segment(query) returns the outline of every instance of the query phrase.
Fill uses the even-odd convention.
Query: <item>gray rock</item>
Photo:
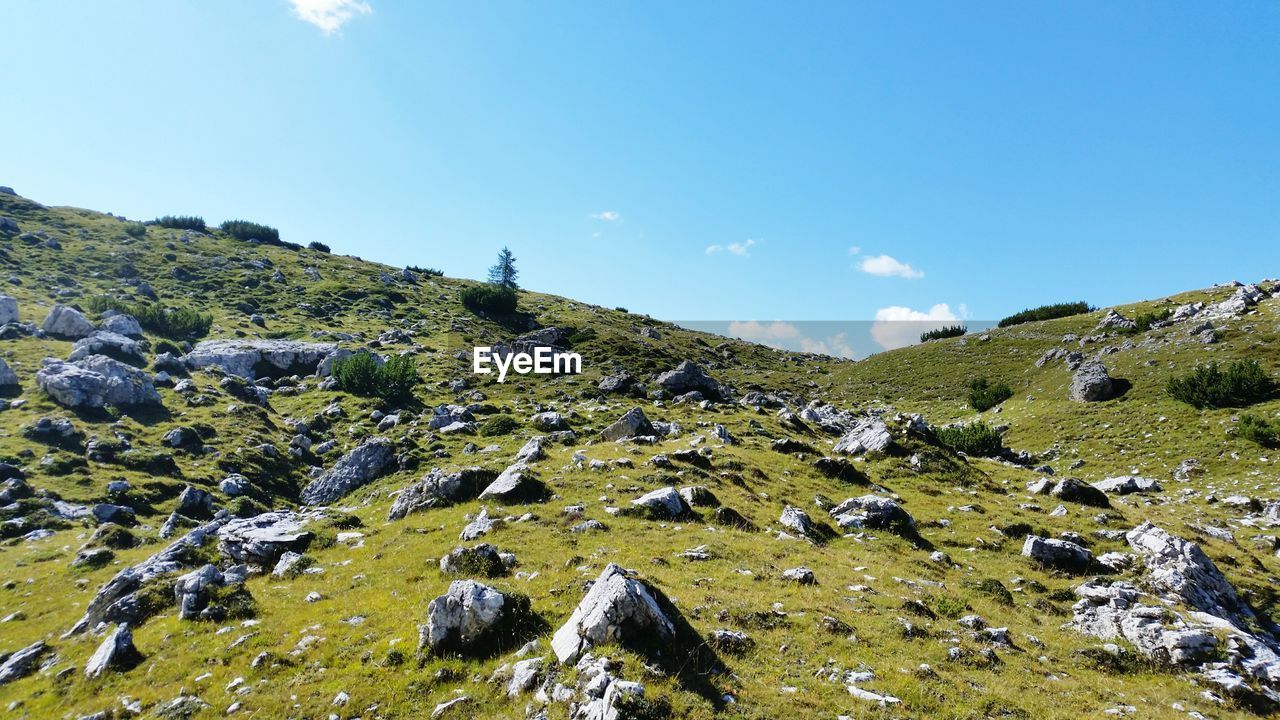
[[[566,419],[559,412],[542,412],[532,416],[531,421],[532,425],[539,431],[548,432],[569,429],[569,425]]]
[[[1109,507],[1110,503],[1105,493],[1096,487],[1087,484],[1075,478],[1064,478],[1053,485],[1050,494],[1061,500],[1096,507]]]
[[[1095,402],[1109,399],[1114,391],[1113,382],[1109,375],[1105,366],[1099,360],[1090,360],[1082,363],[1076,370],[1071,382],[1069,394],[1071,399],[1080,402]]]
[[[1161,492],[1162,488],[1156,480],[1132,475],[1107,478],[1093,484],[1093,487],[1110,495],[1125,495],[1135,493]]]
[[[713,379],[698,365],[690,360],[684,360],[674,369],[660,374],[655,378],[654,382],[668,392],[674,395],[695,391],[701,392],[710,399],[726,401],[730,399],[727,392],[720,383]]]
[[[134,339],[142,339],[143,331],[137,319],[130,315],[121,313],[115,313],[103,317],[99,324],[100,330]]]
[[[119,407],[160,404],[161,400],[148,373],[103,355],[93,355],[74,362],[66,362],[51,358],[45,359],[43,366],[36,374],[37,385],[61,405],[73,408],[101,408],[108,405]]]
[[[835,444],[834,453],[850,455],[858,455],[870,452],[883,451],[889,448],[893,441],[893,436],[886,423],[878,417],[869,417],[861,420],[844,436]]]
[[[219,542],[219,551],[237,563],[243,563],[264,568],[274,566],[286,551],[301,552],[310,541],[313,534],[303,529],[308,519],[290,511],[274,511],[247,518],[229,520],[215,532]]]
[[[487,534],[493,530],[504,525],[505,521],[500,518],[491,518],[488,513],[488,508],[484,507],[476,517],[465,526],[460,534],[462,540],[470,541]]]
[[[42,639],[37,641],[9,655],[0,665],[0,686],[29,675],[36,669],[36,664],[42,656],[50,649]]]
[[[1145,522],[1126,534],[1126,539],[1133,550],[1146,564],[1151,588],[1167,600],[1182,602],[1193,608],[1227,620],[1241,629],[1248,627],[1257,620],[1251,609],[1237,594],[1234,588],[1209,557],[1196,544],[1177,537],[1149,522]]]
[[[18,305],[16,299],[8,295],[0,294],[0,325],[18,322],[19,318]]]
[[[1052,538],[1045,538],[1029,534],[1024,542],[1021,554],[1047,566],[1076,573],[1082,573],[1088,570],[1093,561],[1093,552],[1074,543]]]
[[[817,535],[816,527],[806,512],[789,505],[783,509],[778,522],[783,528],[801,537],[808,539],[816,539]]]
[[[410,514],[430,508],[475,498],[481,490],[494,480],[494,472],[478,467],[472,467],[453,472],[447,472],[435,467],[420,480],[402,490],[393,502],[388,514],[388,520],[399,520]]]
[[[486,500],[493,500],[504,503],[521,502],[530,502],[540,499],[544,488],[527,466],[522,463],[517,463],[508,467],[480,493],[479,499]]]
[[[187,485],[179,495],[176,511],[185,517],[199,519],[212,517],[214,513],[214,497],[207,491]]]
[[[338,460],[333,467],[303,489],[300,500],[307,505],[318,505],[332,503],[354,490],[378,478],[391,467],[394,459],[394,448],[390,440],[384,437],[374,437],[364,442]]]
[[[604,429],[601,434],[605,440],[614,441],[632,437],[654,435],[656,431],[653,426],[640,408],[636,407],[628,411],[618,420]]]
[[[207,564],[178,578],[174,586],[174,594],[181,619],[196,619],[207,606],[209,599],[209,587],[222,586],[225,582],[224,574],[211,564]]]
[[[492,577],[505,573],[515,561],[515,556],[509,554],[505,557],[492,544],[482,543],[470,548],[456,547],[439,560],[440,571],[449,574],[478,574]]]
[[[816,576],[812,570],[806,567],[797,567],[784,570],[781,574],[781,579],[803,585],[813,585],[817,583]]]
[[[670,519],[682,517],[691,511],[674,487],[668,486],[647,493],[631,501],[632,507],[641,508],[652,516]]]
[[[865,495],[860,497],[846,499],[828,512],[841,528],[890,529],[900,533],[908,534],[915,531],[915,519],[893,499],[872,495]]]
[[[126,671],[136,666],[142,661],[143,657],[133,643],[132,633],[128,623],[118,625],[103,641],[86,664],[84,672],[87,678],[99,678],[109,670]]]
[[[609,564],[595,581],[567,622],[556,631],[551,644],[558,661],[563,664],[574,663],[588,650],[612,642],[628,645],[641,641],[645,643],[669,641],[675,638],[675,625],[662,609],[646,584],[628,573],[616,564]]]
[[[249,490],[251,486],[247,478],[239,474],[231,474],[222,480],[219,484],[219,490],[230,497],[235,497],[243,494]]]
[[[78,361],[93,355],[104,355],[137,366],[145,366],[145,353],[144,346],[141,342],[119,334],[98,330],[76,341],[68,357],[68,361]]]
[[[516,463],[523,464],[532,463],[542,459],[545,455],[543,446],[546,439],[542,436],[534,436],[527,441],[516,454],[515,459]]]
[[[679,493],[689,507],[717,507],[721,503],[711,490],[704,486],[687,486],[679,489]]]
[[[41,328],[46,334],[60,339],[77,340],[89,336],[97,329],[79,310],[56,303],[50,311],[43,322]]]
[[[601,379],[598,385],[599,391],[606,394],[620,394],[627,393],[633,385],[633,380],[630,375],[624,372],[617,373],[605,376]]]
[[[518,609],[509,597],[500,591],[472,580],[459,580],[451,583],[447,592],[431,601],[427,610],[427,623],[420,637],[420,649],[427,649],[435,653],[450,651],[468,652],[512,619]]]
[[[1132,320],[1125,317],[1115,310],[1110,308],[1095,328],[1098,330],[1118,330],[1123,331],[1136,329],[1136,323]]]
[[[286,340],[257,340],[223,339],[200,342],[182,359],[189,369],[216,367],[228,374],[252,380],[262,376],[311,375],[316,373],[319,363],[338,348],[330,343],[310,343]]]
[[[9,389],[19,386],[19,379],[16,373],[9,366],[4,359],[0,358],[0,388]]]

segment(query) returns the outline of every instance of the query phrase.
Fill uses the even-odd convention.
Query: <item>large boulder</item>
[[[0,325],[18,322],[19,317],[18,306],[16,299],[8,295],[0,294]]]
[[[1122,315],[1114,309],[1109,309],[1096,327],[1097,330],[1112,330],[1127,331],[1136,329],[1136,323],[1132,320]]]
[[[68,358],[69,361],[78,361],[93,355],[104,355],[137,366],[145,365],[145,346],[142,342],[117,333],[98,330],[76,341]]]
[[[1078,402],[1094,402],[1106,400],[1113,396],[1114,388],[1113,382],[1102,362],[1095,360],[1082,362],[1076,370],[1071,382],[1069,393],[1071,399]]]
[[[473,499],[492,482],[495,476],[493,472],[479,467],[471,467],[460,470],[448,472],[435,467],[418,481],[402,490],[396,497],[388,513],[388,520],[399,520],[410,514],[438,506]]]
[[[134,644],[131,630],[127,622],[119,625],[103,640],[86,665],[84,672],[86,677],[91,679],[100,677],[109,670],[126,671],[136,666],[142,661],[143,657]]]
[[[0,686],[29,675],[35,671],[37,662],[50,648],[42,639],[37,641],[7,656],[0,664]]]
[[[534,475],[531,469],[522,463],[515,463],[507,468],[480,493],[479,498],[483,500],[493,500],[506,503],[517,502],[533,502],[541,499],[544,494],[545,487]]]
[[[119,407],[160,404],[161,400],[148,373],[103,355],[92,355],[73,362],[47,358],[36,376],[37,385],[61,405],[72,408],[101,408],[108,405]]]
[[[50,311],[43,322],[41,328],[47,335],[60,339],[71,340],[77,340],[88,336],[96,330],[95,326],[78,310],[57,303]]]
[[[311,343],[287,340],[256,340],[223,339],[199,342],[182,360],[190,370],[216,366],[225,373],[249,379],[295,375],[311,375],[316,373],[320,362],[337,349],[336,345],[329,343]]]
[[[1051,495],[1061,500],[1096,507],[1109,507],[1110,503],[1106,493],[1094,486],[1085,483],[1075,478],[1064,478],[1053,485],[1050,491]]]
[[[1087,572],[1093,561],[1093,554],[1088,549],[1074,543],[1053,538],[1045,538],[1028,534],[1022,549],[1022,555],[1030,558],[1046,566],[1075,573]]]
[[[236,563],[254,565],[264,568],[274,567],[282,555],[287,551],[302,552],[312,539],[312,533],[303,529],[307,522],[307,518],[290,511],[274,511],[247,518],[234,519],[226,522],[215,532],[219,542],[219,551]]]
[[[653,381],[658,385],[673,395],[677,395],[694,391],[698,391],[708,398],[718,400],[729,400],[728,392],[721,384],[712,378],[698,365],[690,360],[684,360],[675,369],[659,374]]]
[[[320,505],[334,502],[354,490],[378,478],[391,467],[395,457],[393,444],[387,437],[375,437],[364,442],[338,460],[333,467],[303,489],[300,500],[307,505]]]
[[[1109,495],[1124,495],[1138,493],[1160,492],[1162,488],[1156,480],[1132,475],[1121,476],[1108,478],[1092,484],[1094,488]]]
[[[0,358],[0,390],[9,390],[19,386],[19,379],[16,373],[9,366],[4,359]]]
[[[1198,545],[1178,537],[1149,522],[1145,522],[1126,534],[1126,539],[1134,552],[1144,560],[1148,571],[1151,589],[1168,600],[1181,602],[1193,608],[1227,620],[1240,628],[1249,627],[1256,619],[1251,609],[1238,595],[1232,585]]]
[[[902,534],[914,534],[916,525],[913,517],[895,501],[889,498],[869,494],[860,497],[846,499],[828,512],[841,528],[889,529]]]
[[[678,493],[674,487],[668,486],[647,493],[631,501],[632,506],[644,512],[652,517],[667,519],[673,519],[682,517],[691,511],[682,496]]]
[[[138,320],[131,315],[120,313],[112,313],[103,316],[99,324],[100,330],[121,335],[134,339],[141,339],[143,335],[143,330]]]
[[[856,455],[877,451],[882,452],[889,448],[893,442],[893,435],[885,422],[877,417],[867,417],[858,422],[853,428],[836,443],[833,451],[839,454]]]
[[[454,651],[471,654],[476,653],[492,642],[502,640],[504,630],[519,622],[529,611],[527,599],[511,596],[473,580],[459,580],[451,583],[447,592],[431,601],[427,610],[427,624],[420,629],[420,648],[435,653]]]
[[[587,650],[612,642],[633,646],[641,646],[669,642],[675,638],[675,624],[663,611],[654,595],[643,581],[629,576],[625,570],[616,564],[609,564],[592,585],[567,622],[556,631],[551,644],[558,661],[563,664],[575,663]]]
[[[635,437],[656,435],[658,433],[640,408],[636,407],[628,411],[619,419],[604,429],[601,434],[605,440],[614,441]]]

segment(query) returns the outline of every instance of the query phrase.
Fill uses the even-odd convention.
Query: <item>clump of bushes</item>
[[[1000,434],[996,429],[983,422],[976,422],[967,424],[948,426],[935,429],[935,436],[942,445],[970,456],[985,457],[999,455],[1002,448],[1002,442]]]
[[[1266,374],[1257,360],[1246,359],[1231,362],[1224,367],[1215,362],[1198,366],[1189,374],[1168,379],[1166,390],[1174,398],[1199,408],[1243,407],[1265,400],[1272,396],[1276,388],[1275,381]]]
[[[483,422],[478,429],[481,435],[487,437],[492,437],[509,435],[518,428],[518,423],[511,417],[507,415],[497,415]]]
[[[920,335],[920,341],[923,343],[931,340],[935,340],[961,336],[967,332],[967,327],[962,325],[956,325],[952,326],[948,326],[925,332]]]
[[[415,358],[407,355],[394,356],[380,366],[371,353],[362,352],[334,361],[332,373],[340,390],[363,396],[379,397],[390,401],[403,401],[411,397],[414,386],[419,382]]]
[[[442,277],[444,274],[442,270],[428,267],[412,266],[408,266],[409,270],[418,274],[428,276]]]
[[[278,230],[269,226],[253,222],[241,220],[230,220],[223,223],[219,228],[225,233],[238,240],[247,241],[255,240],[262,243],[277,245],[281,244]]]
[[[135,303],[106,295],[90,297],[87,303],[91,311],[101,313],[111,310],[133,316],[143,328],[157,335],[178,340],[201,338],[208,333],[213,321],[212,315],[184,307],[169,309],[158,303],[150,302],[139,302]]]
[[[987,378],[979,378],[971,381],[969,385],[969,403],[972,408],[980,412],[985,411],[1005,401],[1013,395],[1012,389],[1004,382],[991,383]]]
[[[1145,312],[1137,314],[1133,320],[1135,324],[1134,332],[1144,332],[1149,330],[1156,324],[1165,321],[1171,316],[1172,311],[1169,307],[1162,310],[1154,312]]]
[[[198,216],[179,216],[168,215],[154,219],[150,224],[161,227],[167,228],[193,231],[197,231],[202,233],[207,232],[207,227],[203,218]]]
[[[1029,322],[1054,319],[1091,312],[1095,309],[1086,302],[1069,302],[1041,306],[1025,310],[1007,317],[999,321],[998,326],[1002,328]]]
[[[501,286],[489,284],[473,286],[464,289],[461,294],[461,300],[464,306],[473,311],[485,311],[503,314],[514,312],[516,308],[517,298],[515,290]]]
[[[326,244],[318,241],[313,241],[308,244],[308,248],[312,250],[324,253],[330,253],[331,251],[330,247]]]
[[[1240,417],[1236,432],[1239,437],[1249,440],[1265,447],[1276,447],[1280,438],[1280,421],[1274,421],[1252,414],[1245,414]]]
[[[125,234],[132,238],[137,239],[145,237],[146,227],[143,223],[137,222],[130,222],[125,225],[124,230]]]

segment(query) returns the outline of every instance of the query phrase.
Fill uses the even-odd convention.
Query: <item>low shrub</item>
[[[213,319],[211,315],[185,307],[169,309],[158,303],[148,302],[131,302],[108,295],[99,295],[88,298],[87,304],[90,310],[100,314],[110,310],[133,316],[143,328],[157,335],[178,340],[194,339],[202,337],[208,333]]]
[[[413,388],[419,381],[415,358],[407,355],[395,356],[380,365],[371,353],[361,352],[333,362],[332,374],[340,390],[363,396],[379,397],[391,401],[404,401],[411,397]]]
[[[985,378],[978,378],[969,383],[969,403],[972,408],[980,412],[985,411],[1003,402],[1012,396],[1013,392],[1009,386],[1003,382],[991,383]]]
[[[1268,399],[1276,391],[1275,381],[1266,374],[1257,360],[1246,359],[1231,362],[1224,367],[1215,362],[1195,367],[1192,372],[1182,376],[1169,378],[1166,387],[1167,391],[1172,397],[1198,408],[1244,407]]]
[[[503,314],[514,312],[517,304],[517,295],[513,289],[495,285],[479,285],[466,288],[461,292],[461,300],[464,306],[473,311],[485,311]]]
[[[130,222],[125,224],[124,230],[125,234],[134,239],[139,239],[144,237],[146,232],[146,226],[140,222]]]
[[[263,243],[277,245],[281,244],[278,230],[269,226],[253,222],[241,220],[230,220],[223,223],[219,228],[226,234],[236,239],[244,241],[257,241]]]
[[[1265,447],[1276,447],[1280,438],[1280,421],[1274,421],[1252,414],[1243,414],[1240,419],[1235,432],[1239,437],[1249,440]]]
[[[197,231],[202,233],[207,232],[207,227],[203,218],[198,216],[179,216],[168,215],[154,219],[150,224],[165,228]]]
[[[482,436],[489,437],[503,436],[508,435],[515,431],[519,425],[513,418],[507,415],[497,415],[483,422],[479,428],[479,432]]]
[[[975,422],[967,424],[942,427],[935,429],[935,436],[942,445],[970,456],[988,457],[1000,454],[1002,444],[1000,432],[983,422]]]
[[[1054,319],[1091,312],[1096,309],[1084,302],[1069,302],[1041,306],[1025,310],[1007,317],[999,321],[998,326],[1002,328],[1029,322]]]
[[[415,266],[408,266],[409,270],[418,274],[428,276],[442,277],[444,275],[443,271],[435,268]]]
[[[920,336],[920,342],[927,342],[931,340],[935,340],[961,336],[967,332],[967,327],[962,325],[954,325],[940,328],[922,333]]]
[[[1144,332],[1149,330],[1156,324],[1166,320],[1172,315],[1172,309],[1167,308],[1154,312],[1145,312],[1137,314],[1133,319],[1135,324],[1134,332]]]
[[[326,244],[318,241],[313,241],[308,244],[308,248],[312,250],[324,253],[330,253],[331,251],[330,247]]]

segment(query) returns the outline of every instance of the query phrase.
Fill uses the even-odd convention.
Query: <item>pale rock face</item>
[[[674,487],[668,486],[650,492],[631,501],[632,506],[644,508],[656,514],[672,519],[680,517],[689,512],[688,506]]]
[[[88,336],[96,330],[95,326],[79,311],[73,308],[58,304],[53,307],[43,322],[41,328],[48,335],[62,339],[77,340]]]
[[[421,638],[421,647],[435,652],[450,650],[465,651],[498,626],[504,619],[508,598],[498,590],[471,580],[452,581],[447,593],[431,601],[428,607],[425,632]]]
[[[618,420],[604,429],[601,434],[605,440],[614,441],[632,437],[654,435],[658,433],[640,408],[633,408],[628,411]]]
[[[160,404],[161,400],[149,375],[134,367],[102,355],[91,355],[71,363],[48,357],[36,375],[37,385],[61,405],[72,408],[101,408],[107,405],[122,407]]]
[[[216,532],[221,553],[236,562],[273,568],[285,552],[291,550],[297,551],[311,539],[311,533],[303,529],[308,519],[290,511],[273,511],[250,518],[243,518],[226,521]]]
[[[1093,484],[1093,487],[1110,495],[1125,495],[1135,493],[1161,492],[1162,488],[1156,480],[1132,475],[1108,478]]]
[[[1086,572],[1093,560],[1093,553],[1086,548],[1067,541],[1030,535],[1026,538],[1021,554],[1048,566],[1073,572]]]
[[[338,460],[333,467],[303,489],[300,500],[306,505],[321,505],[333,502],[354,490],[378,478],[391,466],[394,459],[394,449],[390,440],[384,437],[375,437],[366,441]]]
[[[865,418],[856,425],[843,437],[838,441],[834,448],[834,453],[850,455],[858,455],[869,452],[886,450],[893,443],[893,437],[886,423],[878,418]]]
[[[447,472],[435,467],[419,481],[403,489],[396,497],[389,511],[388,520],[397,520],[432,507],[445,505],[475,497],[481,488],[486,487],[494,478],[493,472],[476,466],[453,472]]]
[[[865,495],[860,497],[847,499],[828,512],[841,528],[894,529],[900,532],[912,532],[915,527],[914,518],[895,501],[891,499],[874,495]]]
[[[19,385],[19,379],[17,375],[3,359],[0,359],[0,388],[8,389]]]
[[[17,299],[7,295],[0,294],[0,325],[18,322],[19,317]]]
[[[557,630],[552,641],[552,649],[561,664],[576,662],[589,649],[612,642],[629,644],[642,639],[647,642],[672,640],[675,635],[675,625],[663,612],[643,581],[630,577],[619,565],[611,564],[606,567],[565,624]]]
[[[109,670],[125,671],[137,665],[142,659],[142,655],[134,646],[131,629],[127,623],[119,625],[104,639],[85,666],[85,677],[90,678],[98,678]]]
[[[182,360],[190,370],[216,366],[228,374],[252,380],[264,375],[310,375],[315,374],[321,361],[337,350],[337,346],[329,343],[312,343],[284,340],[248,340],[223,339],[199,342]]]
[[[142,339],[143,331],[137,319],[130,315],[118,313],[103,318],[100,323],[100,330],[124,336],[133,339]]]
[[[1109,375],[1106,368],[1100,361],[1091,360],[1083,362],[1076,370],[1070,385],[1070,398],[1078,402],[1094,402],[1106,400],[1112,396],[1114,389],[1112,380]]]

